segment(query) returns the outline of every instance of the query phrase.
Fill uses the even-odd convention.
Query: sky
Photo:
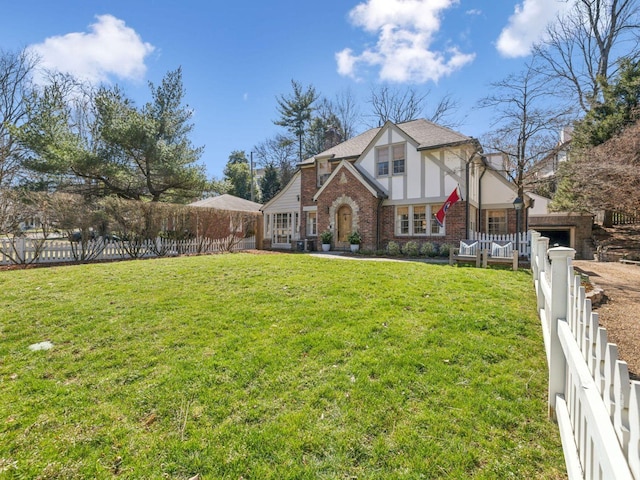
[[[492,111],[477,108],[477,101],[490,92],[490,84],[522,70],[533,43],[543,38],[546,25],[568,6],[564,0],[271,0],[267,1],[171,0],[3,0],[0,21],[0,50],[15,51],[27,48],[38,54],[44,67],[73,74],[88,81],[120,86],[139,106],[151,100],[149,82],[158,85],[166,73],[181,66],[188,107],[193,108],[193,146],[205,146],[201,161],[205,165],[208,177],[220,178],[231,151],[251,152],[258,143],[285,131],[273,123],[278,118],[276,97],[291,94],[291,80],[314,86],[318,93],[330,99],[348,89],[354,94],[362,113],[361,132],[371,125],[366,102],[372,88],[382,85],[400,88],[413,87],[420,93],[428,93],[427,110],[446,94],[458,101],[457,130],[466,135],[480,138],[491,129]]]

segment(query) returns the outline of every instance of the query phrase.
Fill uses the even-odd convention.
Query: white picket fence
[[[173,240],[160,238],[137,243],[124,241],[106,242],[99,240],[84,243],[65,240],[41,240],[22,237],[10,239],[0,239],[0,265],[57,263],[96,260],[112,260],[130,258],[141,258],[212,253],[228,251],[231,244],[231,251],[240,251],[255,248],[255,237],[244,238],[238,241],[231,238],[217,239],[198,238],[186,240]]]
[[[598,325],[598,314],[591,311],[591,301],[587,298],[580,276],[575,274],[572,263],[576,250],[564,247],[548,249],[549,239],[533,231],[531,262],[549,368],[549,390],[548,394],[549,416],[558,422],[569,479],[640,480],[640,382],[630,381],[626,362],[619,360],[616,345],[607,342],[607,331]]]
[[[531,232],[525,232],[510,234],[499,235],[476,232],[470,232],[470,240],[477,240],[480,244],[480,249],[491,251],[492,242],[512,242],[514,250],[517,244],[519,251],[519,257],[526,257],[530,258],[531,250]]]

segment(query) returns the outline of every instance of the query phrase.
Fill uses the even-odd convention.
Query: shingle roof
[[[450,144],[455,144],[473,141],[473,138],[467,136],[443,126],[438,125],[425,119],[420,119],[397,125],[397,127],[401,129],[408,135],[419,143],[418,150]]]
[[[191,206],[203,207],[208,208],[213,208],[221,210],[249,212],[258,212],[263,205],[231,195],[227,194],[208,198],[188,204]]]
[[[418,119],[407,122],[396,124],[396,126],[417,142],[419,150],[450,144],[456,144],[473,141],[473,137],[469,137],[445,127],[436,124],[425,119]],[[366,148],[383,127],[378,127],[366,131],[361,134],[320,153],[315,156],[301,162],[301,165],[312,164],[316,157],[330,156],[334,159],[339,159],[355,157],[359,156]]]

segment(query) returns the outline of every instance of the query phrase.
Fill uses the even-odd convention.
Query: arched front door
[[[352,232],[352,212],[351,208],[347,205],[343,205],[338,209],[337,216],[338,216],[337,223],[338,226],[337,237],[338,242],[344,243],[348,243],[348,237]]]

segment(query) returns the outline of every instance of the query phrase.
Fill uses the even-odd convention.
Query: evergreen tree
[[[233,151],[230,155],[227,163],[223,172],[226,181],[229,185],[227,193],[247,200],[251,199],[251,175],[249,162],[244,151]]]
[[[584,147],[600,145],[614,136],[622,132],[625,127],[633,123],[638,117],[640,102],[640,61],[632,61],[625,59],[620,62],[620,69],[617,77],[610,83],[602,82],[602,102],[596,103],[593,107],[577,125],[574,134],[574,144]]]
[[[118,87],[102,88],[97,91],[76,88],[75,80],[65,77],[58,77],[35,97],[29,105],[29,120],[15,131],[20,143],[32,153],[24,164],[35,172],[60,178],[76,179],[70,183],[76,190],[89,195],[113,194],[126,199],[149,199],[153,201],[189,201],[202,195],[206,182],[203,165],[197,163],[203,148],[194,148],[188,138],[193,126],[189,123],[192,112],[183,102],[185,92],[182,82],[181,69],[167,73],[159,87],[150,84],[153,100],[139,110]]]
[[[262,195],[262,202],[266,203],[276,196],[281,189],[278,172],[277,168],[272,163],[268,163],[264,168],[264,176],[260,179],[259,184]]]
[[[289,96],[281,96],[277,98],[278,105],[277,110],[280,115],[280,119],[273,122],[277,125],[287,128],[291,133],[297,137],[299,146],[299,160],[303,161],[303,142],[306,132],[308,124],[311,120],[314,109],[314,104],[318,97],[314,87],[311,84],[304,92],[302,85],[292,79],[293,94]]]

